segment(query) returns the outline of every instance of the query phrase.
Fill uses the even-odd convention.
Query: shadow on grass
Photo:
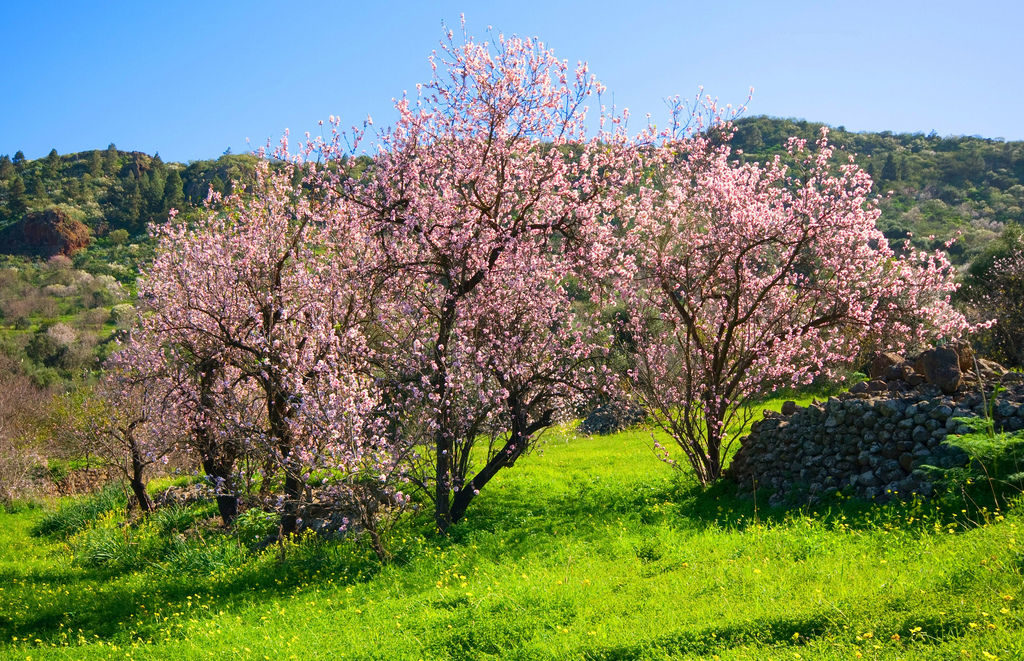
[[[833,622],[821,614],[812,616],[764,618],[752,621],[741,626],[713,626],[694,631],[686,631],[670,633],[639,643],[627,645],[598,646],[582,652],[582,658],[606,661],[673,658],[679,656],[699,656],[705,658],[729,648],[755,645],[775,648],[782,647],[798,647],[806,644],[807,640],[821,636],[836,629]]]
[[[334,585],[350,585],[370,580],[381,568],[371,554],[350,543],[330,543],[317,540],[307,540],[284,548],[272,547],[259,556],[247,556],[239,565],[213,573],[187,573],[175,571],[173,567],[148,566],[141,571],[116,572],[76,567],[67,569],[28,567],[23,571],[5,570],[0,577],[6,591],[0,595],[0,605],[8,604],[0,615],[0,641],[7,645],[13,640],[37,640],[44,644],[60,644],[65,636],[75,637],[79,634],[87,640],[121,640],[131,632],[134,637],[149,639],[165,629],[167,621],[152,617],[157,613],[165,614],[187,612],[188,616],[202,619],[220,611],[228,613],[248,607],[255,603],[291,594],[300,586],[330,579]],[[16,612],[19,605],[25,608],[25,613]]]

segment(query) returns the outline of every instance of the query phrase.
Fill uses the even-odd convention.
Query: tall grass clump
[[[119,484],[108,484],[98,491],[85,497],[65,501],[58,509],[43,516],[32,530],[33,535],[66,539],[84,530],[108,512],[125,509],[127,505],[126,495]]]

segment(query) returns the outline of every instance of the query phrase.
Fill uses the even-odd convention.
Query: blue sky
[[[160,153],[166,161],[215,157],[229,147],[239,153],[291,129],[293,134],[316,129],[318,120],[335,113],[347,124],[359,123],[369,113],[379,125],[392,119],[391,100],[430,75],[427,57],[442,35],[442,21],[455,26],[464,12],[469,32],[480,37],[489,25],[506,33],[540,37],[563,58],[587,61],[617,103],[638,115],[664,115],[666,96],[690,96],[701,86],[724,102],[741,103],[752,85],[756,90],[748,112],[821,121],[855,130],[885,130],[1024,139],[1024,71],[1019,44],[1024,8],[1016,2],[875,1],[593,2],[272,2],[268,1],[62,2],[2,0],[1,37],[6,65],[0,76],[0,155],[22,149],[28,158],[39,158],[55,147],[61,153],[104,147],[114,141],[119,148]]]

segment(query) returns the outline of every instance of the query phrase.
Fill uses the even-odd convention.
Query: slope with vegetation
[[[914,246],[935,249],[944,248],[945,242],[958,235],[958,241],[949,248],[951,259],[959,265],[970,261],[1009,224],[1024,222],[1024,143],[971,136],[939,136],[934,133],[850,132],[839,126],[830,132],[830,139],[842,154],[854,155],[859,165],[867,170],[876,183],[876,192],[883,196],[879,226],[890,240],[900,240],[910,235]],[[734,145],[753,160],[765,160],[784,151],[790,136],[814,141],[823,124],[799,120],[764,117],[738,119]]]

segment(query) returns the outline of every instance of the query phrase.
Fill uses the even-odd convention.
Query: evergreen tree
[[[893,181],[897,179],[897,167],[894,155],[890,152],[887,157],[881,172],[881,179],[885,181]]]
[[[97,149],[90,152],[88,169],[89,173],[92,177],[98,177],[102,175],[103,171],[103,164],[101,154]]]
[[[48,154],[45,159],[44,162],[45,173],[48,178],[56,178],[59,174],[60,156],[54,147]]]
[[[110,143],[104,154],[104,169],[107,174],[115,174],[118,168],[119,162],[119,155],[116,147],[114,143]]]
[[[11,215],[15,217],[19,217],[24,214],[27,208],[27,202],[25,197],[26,189],[24,182],[20,175],[15,174],[8,188],[8,209]]]
[[[15,153],[13,159],[13,165],[19,169],[22,169],[24,165],[26,160],[23,151],[19,150]]]
[[[177,170],[173,169],[168,172],[165,182],[163,194],[163,211],[166,212],[173,208],[178,209],[182,206],[184,199],[182,178]]]
[[[15,169],[8,155],[5,154],[0,157],[0,181],[7,180],[11,178],[15,173]]]

